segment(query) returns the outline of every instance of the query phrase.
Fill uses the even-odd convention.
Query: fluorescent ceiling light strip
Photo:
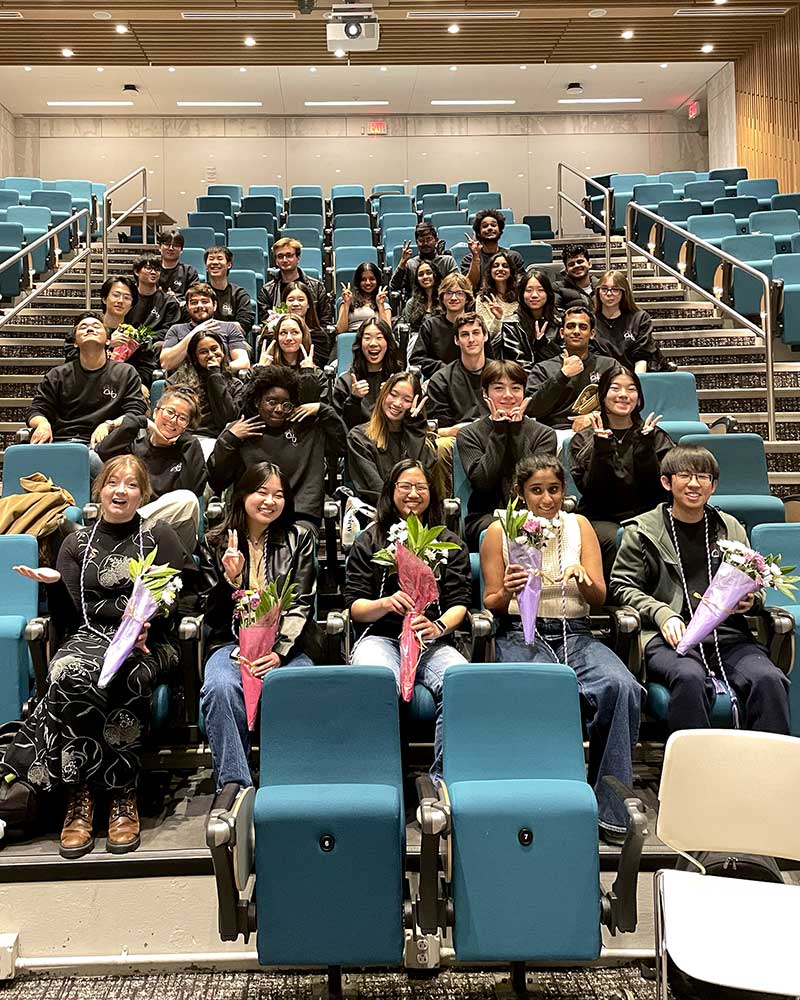
[[[0,11],[0,20],[12,20],[23,19],[23,14],[18,11]]]
[[[177,101],[175,106],[182,107],[262,107],[262,101]]]
[[[585,105],[588,104],[620,104],[641,103],[644,99],[640,97],[627,97],[623,98],[587,98],[559,99],[557,103],[570,105],[577,104]]]
[[[352,107],[363,106],[367,107],[372,106],[389,106],[389,100],[342,100],[340,101],[334,100],[332,101],[305,101],[303,106],[310,107]]]
[[[478,106],[501,105],[515,105],[517,100],[509,99],[491,99],[469,100],[431,100],[430,104],[433,106]]]
[[[446,19],[456,21],[463,21],[473,19],[514,19],[520,17],[520,9],[507,9],[494,11],[490,10],[480,11],[467,10],[455,11],[409,11],[406,15],[406,19]]]
[[[297,16],[295,12],[276,12],[272,13],[266,12],[226,11],[183,11],[181,15],[182,19],[189,21],[220,20],[237,21],[279,21],[294,20]]]
[[[111,100],[107,101],[99,100],[95,101],[91,100],[67,100],[65,101],[47,101],[47,106],[52,107],[122,107],[133,106],[134,102],[129,100],[125,101],[115,101]]]
[[[673,16],[678,17],[708,17],[751,16],[782,16],[788,13],[789,8],[771,7],[714,7],[704,8],[679,8],[674,11]]]

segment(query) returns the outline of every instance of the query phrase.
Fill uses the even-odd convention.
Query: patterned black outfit
[[[63,580],[49,589],[51,605],[66,604],[72,619],[72,633],[51,660],[48,689],[5,753],[2,770],[9,771],[41,790],[50,790],[61,784],[74,787],[87,783],[96,788],[121,792],[135,785],[140,766],[140,750],[150,714],[150,699],[155,686],[178,659],[170,622],[161,617],[152,622],[147,642],[149,655],[135,649],[105,689],[97,688],[104,655],[122,617],[132,587],[127,562],[158,547],[156,561],[182,571],[185,590],[194,591],[196,568],[169,524],[159,523],[143,531],[138,513],[129,523],[113,524],[102,520],[94,527],[80,528],[64,541],[56,563]],[[82,572],[86,618],[82,609],[81,592]]]

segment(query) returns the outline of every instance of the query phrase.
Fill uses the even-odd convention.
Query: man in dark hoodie
[[[207,249],[204,255],[208,282],[214,290],[216,298],[215,318],[225,322],[238,324],[245,335],[249,334],[255,322],[255,305],[245,289],[228,281],[228,275],[233,265],[234,253],[227,247],[214,246]]]
[[[401,292],[404,302],[412,293],[414,276],[419,265],[426,260],[438,273],[440,278],[445,278],[449,273],[459,270],[453,254],[443,252],[439,245],[437,229],[429,222],[421,222],[415,228],[415,238],[419,256],[412,256],[412,247],[410,241],[403,242],[400,260],[390,279],[390,291]]]
[[[188,289],[199,280],[198,273],[192,265],[181,263],[180,259],[185,243],[182,233],[177,229],[171,230],[162,230],[159,235],[159,248],[162,268],[159,278],[159,285],[164,291],[173,293],[179,301],[184,300]]]
[[[160,256],[147,252],[133,263],[133,273],[137,283],[138,298],[125,319],[127,323],[135,327],[145,326],[159,336],[151,339],[160,341],[171,326],[180,321],[180,306],[176,297],[163,291],[159,284],[162,267]]]
[[[590,274],[590,263],[588,250],[584,244],[571,244],[564,247],[562,251],[562,258],[565,273],[561,281],[555,284],[556,299],[555,303],[557,310],[564,310],[575,305],[581,305],[594,310],[594,292],[599,280]]]

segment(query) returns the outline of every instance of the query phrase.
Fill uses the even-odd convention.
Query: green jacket
[[[681,614],[684,598],[683,589],[675,547],[665,525],[663,513],[666,504],[661,504],[654,509],[624,522],[624,533],[612,571],[610,585],[613,599],[616,604],[630,606],[639,612],[642,620],[642,641],[644,646],[655,635],[668,618]],[[750,545],[745,531],[739,520],[708,504],[707,510],[720,526],[716,538],[735,541]],[[763,592],[759,600],[763,602]]]

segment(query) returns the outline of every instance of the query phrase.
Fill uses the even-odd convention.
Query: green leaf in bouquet
[[[372,556],[371,562],[388,567],[393,569],[396,568],[396,560],[388,548],[383,549],[379,550]]]

